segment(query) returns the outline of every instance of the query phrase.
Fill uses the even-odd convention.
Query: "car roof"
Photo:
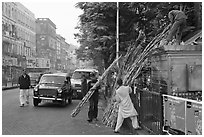
[[[66,77],[67,75],[67,73],[53,73],[51,74],[45,74],[42,76],[62,76]]]
[[[98,70],[94,69],[77,69],[73,72],[98,72]]]

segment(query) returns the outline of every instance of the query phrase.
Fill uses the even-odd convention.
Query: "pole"
[[[116,31],[117,31],[116,34],[116,59],[118,59],[119,55],[119,2],[117,2],[117,18]],[[117,61],[117,65],[119,68],[119,64]]]

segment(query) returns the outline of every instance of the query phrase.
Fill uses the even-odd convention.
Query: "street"
[[[55,104],[47,102],[40,103],[38,107],[34,107],[32,101],[32,97],[30,97],[30,104],[23,107],[19,107],[19,102],[18,89],[13,89],[9,90],[3,90],[2,93],[2,135],[114,135],[113,130],[109,127],[107,127],[101,123],[102,113],[101,114],[102,109],[99,108],[99,114],[98,119],[100,120],[91,124],[87,122],[88,103],[84,106],[82,110],[76,117],[72,118],[70,115],[72,111],[76,106],[79,102],[79,100],[73,100],[72,104],[68,104],[68,105],[64,107],[59,104]],[[121,134],[127,134],[126,132]],[[32,96],[32,92],[31,93]]]

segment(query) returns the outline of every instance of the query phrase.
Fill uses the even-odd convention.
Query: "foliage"
[[[129,46],[133,45],[137,46],[135,42],[139,34],[139,30],[142,30],[145,34],[146,38],[144,43],[144,47],[159,33],[169,24],[168,13],[174,5],[179,5],[184,10],[188,17],[188,26],[199,26],[198,22],[202,22],[196,17],[201,17],[202,10],[201,3],[187,3],[181,2],[177,3],[169,2],[119,2],[119,39],[120,45],[119,49],[121,54],[125,53]],[[116,17],[117,9],[116,2],[80,2],[76,4],[76,7],[81,9],[84,13],[80,17],[80,23],[77,27],[81,33],[75,34],[75,36],[81,45],[77,52],[77,58],[84,60],[88,60],[92,59],[96,65],[100,66],[104,62],[105,66],[102,67],[107,68],[114,59],[116,54]],[[195,9],[195,7],[200,7],[200,9]]]

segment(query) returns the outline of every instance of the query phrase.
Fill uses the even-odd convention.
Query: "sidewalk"
[[[103,112],[102,104],[99,99],[98,120],[100,121],[94,121],[90,123],[89,124],[86,120],[88,119],[87,116],[88,111],[89,107],[89,103],[86,103],[83,107],[80,113],[75,117],[73,119],[75,123],[75,125],[77,125],[80,130],[79,133],[79,135],[150,135],[149,133],[142,129],[140,130],[134,130],[134,132],[132,132],[132,129],[127,126],[128,125],[124,123],[121,128],[119,132],[120,133],[114,133],[114,128],[109,127],[107,126],[102,123],[102,119],[104,111]]]
[[[6,86],[4,85],[2,85],[2,90],[6,90],[16,88],[18,87],[18,84],[12,84],[10,81],[9,84],[8,82]]]
[[[131,120],[124,120],[124,122],[120,130],[120,133],[118,134],[114,134],[117,135],[149,135],[151,134],[147,131],[143,129],[133,131],[135,132],[133,133],[132,134],[132,129],[131,124],[132,126]],[[99,106],[98,104],[99,112],[98,110],[99,116],[100,118],[98,119],[101,119],[103,115],[103,111],[104,112],[102,108],[103,108],[103,105],[101,101],[99,99]],[[106,127],[109,128],[111,129],[111,127]],[[112,130],[114,130],[113,128]]]

